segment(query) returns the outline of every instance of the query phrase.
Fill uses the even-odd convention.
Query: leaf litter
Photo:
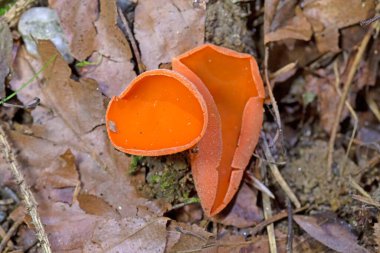
[[[349,161],[343,165],[352,129],[353,119],[346,109],[337,117],[336,112],[341,87],[347,78],[358,47],[368,31],[359,26],[360,21],[374,16],[377,2],[373,0],[357,1],[278,1],[208,1],[206,11],[203,7],[206,1],[117,1],[130,7],[123,9],[132,34],[125,35],[116,8],[116,1],[51,1],[48,6],[56,11],[77,66],[68,65],[50,42],[38,41],[40,57],[31,57],[22,44],[13,44],[13,72],[5,91],[17,90],[34,76],[34,80],[9,101],[14,104],[27,105],[37,97],[41,103],[30,109],[0,108],[1,120],[7,120],[6,129],[27,181],[39,204],[38,210],[44,224],[54,251],[77,252],[172,252],[196,250],[210,252],[270,252],[270,239],[264,230],[251,235],[252,228],[270,220],[263,220],[261,197],[262,193],[243,184],[235,199],[223,214],[211,220],[203,216],[195,194],[186,159],[160,158],[156,159],[144,158],[135,160],[115,150],[110,144],[105,131],[104,113],[108,98],[118,94],[136,75],[137,65],[141,62],[149,69],[164,67],[173,57],[207,41],[257,56],[259,64],[263,62],[266,45],[269,53],[269,75],[276,84],[273,91],[279,107],[285,133],[282,141],[276,141],[277,126],[273,120],[271,106],[267,108],[264,129],[270,143],[270,150],[283,176],[302,204],[310,207],[294,217],[293,252],[320,252],[332,249],[338,252],[376,252],[379,248],[379,212],[376,206],[379,177],[378,121],[376,117],[378,86],[379,39],[375,33],[357,69],[347,101],[352,105],[359,120],[358,134],[349,153]],[[339,119],[339,131],[335,144],[332,183],[326,180],[325,158],[327,143],[332,126]],[[275,214],[287,209],[286,195],[270,175],[262,181],[276,197],[270,201]],[[274,236],[278,252],[285,252],[289,242],[288,221],[275,219]],[[13,237],[13,243],[31,248],[36,241],[33,232],[22,225],[17,236]],[[0,185],[18,189],[8,170],[6,161],[0,157]],[[267,163],[259,147],[254,156],[257,163]],[[260,180],[259,165],[252,163],[253,175]],[[130,47],[131,36],[135,37],[140,53]],[[36,74],[49,59],[53,59],[40,76]],[[15,206],[5,209],[0,204],[0,211],[10,215]],[[14,222],[23,217],[14,211]],[[9,229],[9,223],[0,222],[3,228]],[[26,224],[31,226],[29,218],[24,217]],[[334,212],[333,216],[326,216],[326,211]],[[9,46],[5,54],[10,57]],[[9,249],[16,247],[8,243]]]

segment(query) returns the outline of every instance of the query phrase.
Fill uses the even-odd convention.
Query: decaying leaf
[[[109,97],[118,95],[125,87],[136,75],[133,69],[134,67],[131,61],[132,57],[132,53],[127,40],[122,32],[117,25],[117,13],[115,0],[93,1],[74,1],[59,1],[51,0],[50,3],[53,8],[56,9],[63,21],[63,26],[75,58],[81,61],[88,59],[89,64],[80,68],[79,71],[82,77],[88,77],[96,80],[103,94]]]
[[[98,224],[90,240],[85,246],[84,251],[87,252],[140,252],[147,253],[151,252],[164,253],[166,242],[166,224],[169,219],[164,217],[158,218],[147,219],[136,217],[131,217],[120,220],[113,220],[115,219],[106,220]]]
[[[349,229],[347,224],[337,218],[333,219],[331,217],[321,216],[311,216],[295,215],[294,219],[297,223],[300,226],[310,235],[315,239],[319,241],[330,248],[343,253],[349,252],[356,253],[362,253],[369,252],[364,248],[357,244],[357,238]]]
[[[355,24],[370,17],[374,14],[375,6],[375,0],[369,0],[360,1],[352,0],[328,0],[324,1],[308,0],[304,2],[304,13],[311,24],[314,31],[318,49],[323,53],[330,51],[335,52],[340,50],[339,45],[339,29]]]
[[[212,234],[208,232],[196,225],[190,225],[183,223],[172,221],[170,221],[168,228],[166,252],[178,252],[182,250],[198,250],[203,248],[208,242],[212,238]]]
[[[56,10],[61,22],[62,27],[64,31],[70,47],[72,55],[78,60],[81,61],[85,60],[95,49],[95,40],[96,32],[94,24],[98,16],[98,1],[86,0],[88,1],[78,0],[73,1],[71,0],[49,0],[49,6],[55,10]]]
[[[52,240],[52,247],[57,250],[61,250],[83,246],[88,234],[95,220],[100,218],[94,214],[111,213],[107,210],[112,209],[122,217],[135,216],[138,210],[137,206],[143,206],[150,202],[139,197],[127,176],[129,158],[113,149],[107,137],[104,124],[105,110],[101,93],[97,89],[96,81],[81,78],[79,82],[70,79],[71,72],[67,63],[58,55],[56,59],[45,71],[43,80],[36,82],[35,86],[21,91],[18,95],[24,98],[37,93],[41,99],[41,105],[31,112],[35,122],[30,128],[27,135],[12,130],[10,138],[14,144],[14,148],[20,150],[19,157],[29,185],[34,185],[36,190],[35,194],[41,210],[41,216],[44,221],[52,220],[46,229]],[[83,207],[88,213],[81,209],[81,205],[67,205],[74,197],[74,193],[79,173],[81,192],[95,197],[87,198],[87,207]],[[38,43],[41,57],[44,62],[57,52],[53,45],[46,41]],[[16,74],[25,74],[30,76],[21,76],[19,80],[29,79],[37,69],[30,69],[26,71],[15,68]],[[93,209],[89,207],[99,205],[99,201],[110,204],[110,208]],[[45,176],[56,188],[51,193],[52,186],[46,187],[46,182],[38,179]],[[59,162],[60,157],[70,148],[72,155],[68,154]],[[33,67],[38,69],[35,64],[27,59],[21,59]],[[149,204],[147,209],[154,210],[160,210]],[[76,226],[85,226],[89,227],[76,230]],[[6,164],[1,164],[2,170],[6,169]],[[63,208],[65,213],[56,213]],[[53,172],[59,172],[51,178]],[[75,159],[75,170],[72,164]],[[64,238],[57,241],[53,238]],[[89,222],[91,226],[85,225]],[[22,53],[17,56],[22,57]]]
[[[194,8],[191,1],[183,0],[146,0],[139,1],[135,11],[135,32],[140,48],[143,62],[148,69],[155,69],[162,63],[170,62],[173,57],[181,54],[197,46],[201,45],[204,41],[204,29],[205,11],[200,8]]]
[[[6,78],[10,71],[11,62],[12,58],[12,45],[13,41],[11,32],[6,22],[0,20],[0,74],[0,98],[3,98],[5,95],[5,87],[4,83]]]
[[[257,190],[252,189],[248,186],[243,183],[237,194],[236,198],[233,202],[231,207],[225,215],[223,212],[221,217],[216,216],[216,220],[220,223],[226,225],[230,225],[235,226],[241,228],[249,227],[255,225],[263,219],[262,212],[256,204],[257,198]]]
[[[272,29],[269,33],[265,34],[265,43],[282,40],[289,39],[294,39],[303,40],[307,41],[311,39],[312,33],[311,25],[305,16],[302,11],[298,6],[294,8],[291,3],[290,7],[295,13],[292,15],[286,15],[287,20],[280,21],[276,19],[283,19],[286,17],[280,17],[276,15],[273,21],[272,25]],[[285,1],[282,8],[286,8],[288,3],[290,3],[293,1]],[[279,9],[278,13],[284,13],[283,9]]]

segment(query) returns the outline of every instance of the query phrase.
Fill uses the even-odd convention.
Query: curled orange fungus
[[[187,77],[197,88],[204,98],[208,111],[208,124],[205,135],[198,144],[198,152],[191,155],[191,166],[197,191],[206,214],[210,216],[214,216],[224,209],[234,196],[240,184],[245,169],[248,164],[258,140],[263,120],[263,104],[265,93],[263,85],[256,62],[252,56],[209,44],[205,44],[173,59],[173,70]]]
[[[165,70],[152,70],[144,73],[135,78],[123,92],[118,96],[113,98],[109,104],[106,114],[106,124],[109,137],[112,143],[117,149],[130,154],[149,156],[155,156],[176,153],[190,148],[196,144],[204,134],[208,121],[208,116],[206,104],[202,96],[196,88],[188,79],[173,71]]]

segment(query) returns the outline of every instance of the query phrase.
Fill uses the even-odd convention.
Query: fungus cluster
[[[231,200],[238,189],[245,169],[248,164],[258,140],[263,118],[263,104],[265,93],[263,85],[256,62],[252,56],[209,44],[205,44],[176,57],[172,61],[173,70],[154,70],[145,72],[132,81],[122,94],[113,98],[109,104],[106,115],[107,129],[111,142],[117,149],[130,154],[149,156],[156,156],[176,153],[196,146],[198,151],[190,154],[191,167],[196,187],[203,209],[208,216],[214,216],[224,209]]]

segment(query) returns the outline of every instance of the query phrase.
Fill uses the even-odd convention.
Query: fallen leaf
[[[98,223],[94,232],[91,237],[91,240],[87,242],[84,248],[84,252],[140,252],[144,253],[157,252],[164,252],[166,244],[166,223],[168,222],[168,218],[160,217],[162,218],[153,218],[149,220],[137,217],[132,217],[128,218],[125,218],[121,220],[110,219]]]
[[[263,218],[261,210],[256,204],[257,200],[257,190],[254,190],[245,184],[242,185],[238,192],[235,200],[231,204],[231,208],[229,208],[227,213],[222,212],[222,216],[217,216],[216,221],[225,225],[231,225],[240,228],[244,228],[252,226],[260,222]]]
[[[174,221],[170,221],[167,230],[167,241],[166,252],[178,252],[186,250],[194,250],[201,249],[207,244],[208,240],[212,238],[213,235],[197,225],[193,224],[194,225],[190,225],[183,223]]]
[[[339,95],[334,87],[335,77],[329,70],[323,69],[317,70],[318,76],[307,75],[306,80],[305,91],[316,95],[318,99],[318,105],[321,124],[323,128],[329,134],[336,119],[336,108],[338,107],[339,99]],[[348,115],[347,109],[345,109],[342,115],[342,119]]]
[[[181,54],[204,43],[204,31],[205,11],[200,8],[193,8],[191,1],[183,0],[146,0],[144,1],[139,1],[135,11],[135,34],[141,50],[142,61],[148,69],[154,69],[158,68],[160,64],[170,62],[173,57]]]
[[[306,0],[303,4],[303,11],[307,18],[311,24],[315,34],[318,49],[322,53],[329,52],[336,52],[340,50],[339,45],[339,29],[358,23],[361,21],[370,17],[374,14],[375,6],[375,1],[373,0],[358,1],[354,0],[328,0],[324,1],[310,0]]]
[[[28,185],[34,185],[34,193],[38,201],[42,219],[47,225],[46,229],[52,240],[52,246],[55,250],[80,249],[92,233],[91,229],[95,226],[94,222],[99,220],[101,216],[90,215],[96,214],[108,217],[112,209],[122,217],[128,217],[137,215],[139,206],[147,206],[148,212],[162,216],[162,209],[157,208],[149,201],[138,196],[136,191],[127,175],[129,164],[129,158],[112,147],[107,136],[104,121],[105,109],[102,95],[97,89],[97,85],[95,81],[83,78],[78,81],[70,80],[71,72],[67,64],[59,55],[51,43],[44,41],[38,44],[43,63],[53,55],[58,55],[54,62],[45,69],[44,80],[36,81],[33,86],[19,92],[18,96],[25,99],[37,95],[41,98],[41,104],[31,112],[35,122],[25,134],[15,131],[8,131],[15,150],[19,150],[18,156]],[[14,87],[20,87],[19,80],[26,80],[31,78],[41,65],[24,57],[22,65],[28,70],[15,68],[15,72],[20,76],[13,83]],[[75,202],[70,206],[66,204],[68,200],[74,198],[74,191],[77,178],[74,168],[79,175],[82,193],[90,195],[91,204],[83,206],[87,213]],[[50,186],[38,179],[45,174],[46,178],[50,172],[49,180],[57,187],[71,186],[49,192]],[[69,148],[73,154],[60,161],[61,157]],[[0,166],[2,170],[7,169],[7,164],[3,162]],[[22,50],[17,57],[25,56]],[[64,213],[59,213],[60,208],[64,208]],[[98,209],[92,207],[101,204]]]
[[[0,98],[6,97],[5,96],[5,83],[4,85],[5,79],[9,74],[12,58],[12,50],[13,40],[11,32],[6,22],[0,20],[0,39],[1,37],[0,44]]]
[[[89,194],[82,193],[77,196],[77,200],[79,204],[80,208],[88,214],[105,217],[112,217],[117,218],[119,217],[117,212],[106,202],[103,199],[93,195]]]
[[[303,40],[307,41],[311,39],[312,33],[311,26],[307,19],[303,13],[300,7],[296,6],[296,7],[293,6],[295,2],[293,1],[285,1],[281,6],[277,13],[280,13],[275,16],[272,22],[272,30],[264,35],[264,43],[266,44],[270,42],[288,39],[292,39]],[[294,13],[280,16],[284,9],[289,9],[288,4]]]
[[[296,215],[292,216],[299,226],[300,226],[310,235],[315,239],[319,241],[330,248],[343,253],[349,252],[353,253],[357,253],[368,252],[365,248],[357,244],[357,237],[348,229],[348,225],[341,220],[337,218],[328,217],[320,215],[321,216],[310,216]]]
[[[61,22],[61,24],[69,44],[72,55],[78,60],[81,61],[85,60],[95,49],[95,41],[96,31],[94,23],[98,17],[98,1],[86,0],[87,1],[79,0],[49,0],[49,7],[56,10]]]
[[[117,26],[117,13],[115,0],[100,0],[100,11],[98,19],[94,22],[96,30],[96,35],[94,39],[95,46],[94,50],[89,59],[93,64],[84,67],[79,70],[82,77],[92,78],[98,82],[100,89],[106,96],[110,97],[118,95],[129,84],[132,79],[136,77],[136,73],[133,71],[134,66],[131,62],[132,54],[129,44],[123,33]]]

